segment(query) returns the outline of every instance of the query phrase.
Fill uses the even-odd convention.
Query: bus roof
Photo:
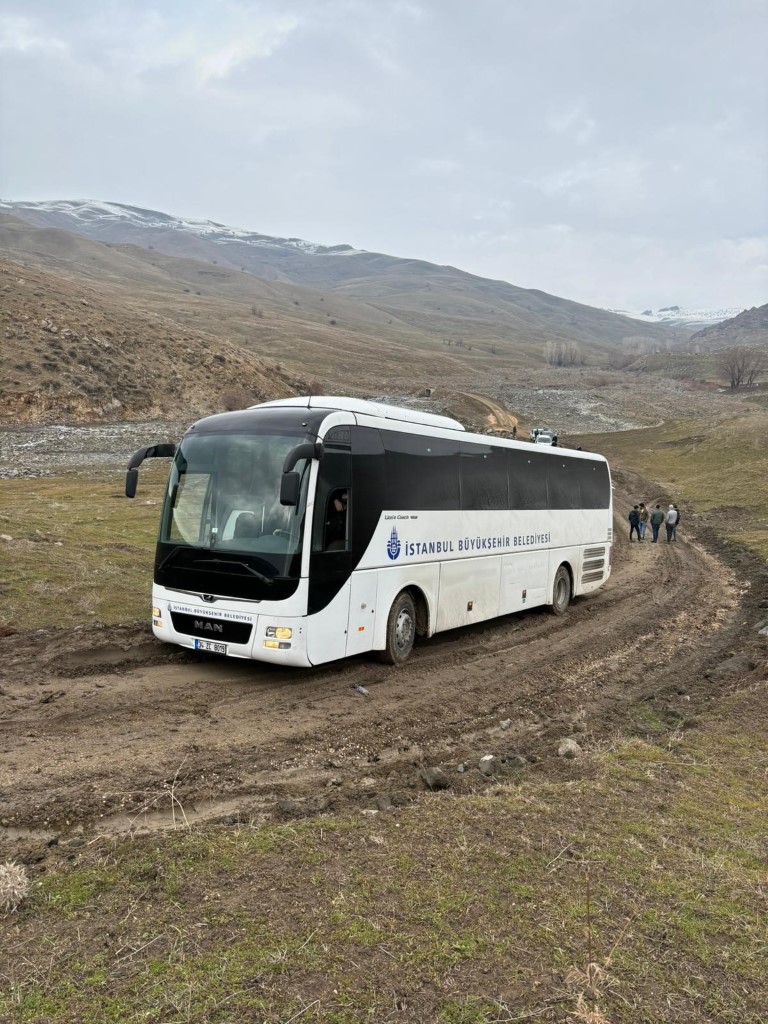
[[[384,404],[367,400],[338,396],[309,396],[275,400],[249,407],[251,409],[286,407],[348,411],[375,417],[460,431],[466,430],[461,423],[449,417]]]

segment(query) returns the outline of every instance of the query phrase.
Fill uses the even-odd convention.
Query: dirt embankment
[[[484,396],[472,393],[458,391],[455,397],[457,408],[456,415],[471,422],[478,422],[481,427],[497,432],[510,433],[518,430],[520,422],[517,416],[513,415],[500,403]]]
[[[45,855],[49,843],[65,848],[85,836],[168,826],[178,821],[291,817],[347,806],[382,808],[416,798],[420,766],[441,764],[458,792],[485,784],[477,763],[485,753],[497,755],[496,775],[557,770],[556,744],[567,735],[586,745],[601,742],[619,730],[651,731],[690,725],[702,709],[715,709],[722,693],[765,670],[765,642],[756,629],[768,592],[765,568],[728,548],[725,558],[687,528],[677,544],[627,544],[624,521],[634,482],[618,476],[616,539],[612,579],[600,593],[577,601],[563,619],[538,610],[438,636],[420,645],[404,669],[389,669],[362,657],[302,672],[196,655],[156,643],[143,624],[21,635],[0,641],[0,740],[4,769],[0,855],[20,854],[30,861]]]

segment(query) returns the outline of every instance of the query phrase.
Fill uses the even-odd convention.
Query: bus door
[[[308,631],[308,654],[311,661],[316,663],[343,657],[346,653],[347,629],[349,607],[350,577],[352,566],[351,536],[353,496],[351,488],[351,458],[349,450],[339,450],[326,445],[319,467],[315,494],[309,572],[309,589],[308,612],[313,618]]]

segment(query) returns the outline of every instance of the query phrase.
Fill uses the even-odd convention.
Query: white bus
[[[272,401],[241,411],[211,416],[192,424],[179,443],[148,446],[135,454],[129,465],[125,494],[135,496],[139,464],[147,457],[173,456],[157,546],[152,604],[153,631],[159,639],[185,647],[289,666],[311,666],[372,650],[391,665],[408,658],[415,639],[544,604],[563,615],[573,596],[593,592],[609,578],[612,535],[612,497],[608,462],[599,455],[471,434],[453,419],[351,398],[313,397]]]

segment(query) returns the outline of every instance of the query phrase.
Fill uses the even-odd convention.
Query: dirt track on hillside
[[[689,726],[731,686],[744,684],[745,673],[731,677],[717,669],[734,652],[746,652],[761,673],[765,646],[756,636],[755,620],[765,606],[766,569],[740,555],[731,565],[686,531],[677,545],[627,544],[624,525],[632,482],[618,475],[616,540],[612,578],[600,593],[576,601],[563,619],[540,609],[440,635],[420,644],[405,668],[387,668],[362,657],[310,670],[277,670],[265,665],[199,656],[155,642],[145,624],[20,635],[0,640],[0,750],[2,757],[0,853],[35,861],[51,846],[66,850],[101,834],[119,834],[207,820],[227,822],[295,817],[348,806],[373,811],[413,800],[423,786],[418,776],[420,766],[442,765],[457,792],[488,784],[477,768],[481,755],[497,755],[496,779],[527,772],[567,772],[555,748],[568,735],[587,748],[607,742],[619,731],[651,732]]]

